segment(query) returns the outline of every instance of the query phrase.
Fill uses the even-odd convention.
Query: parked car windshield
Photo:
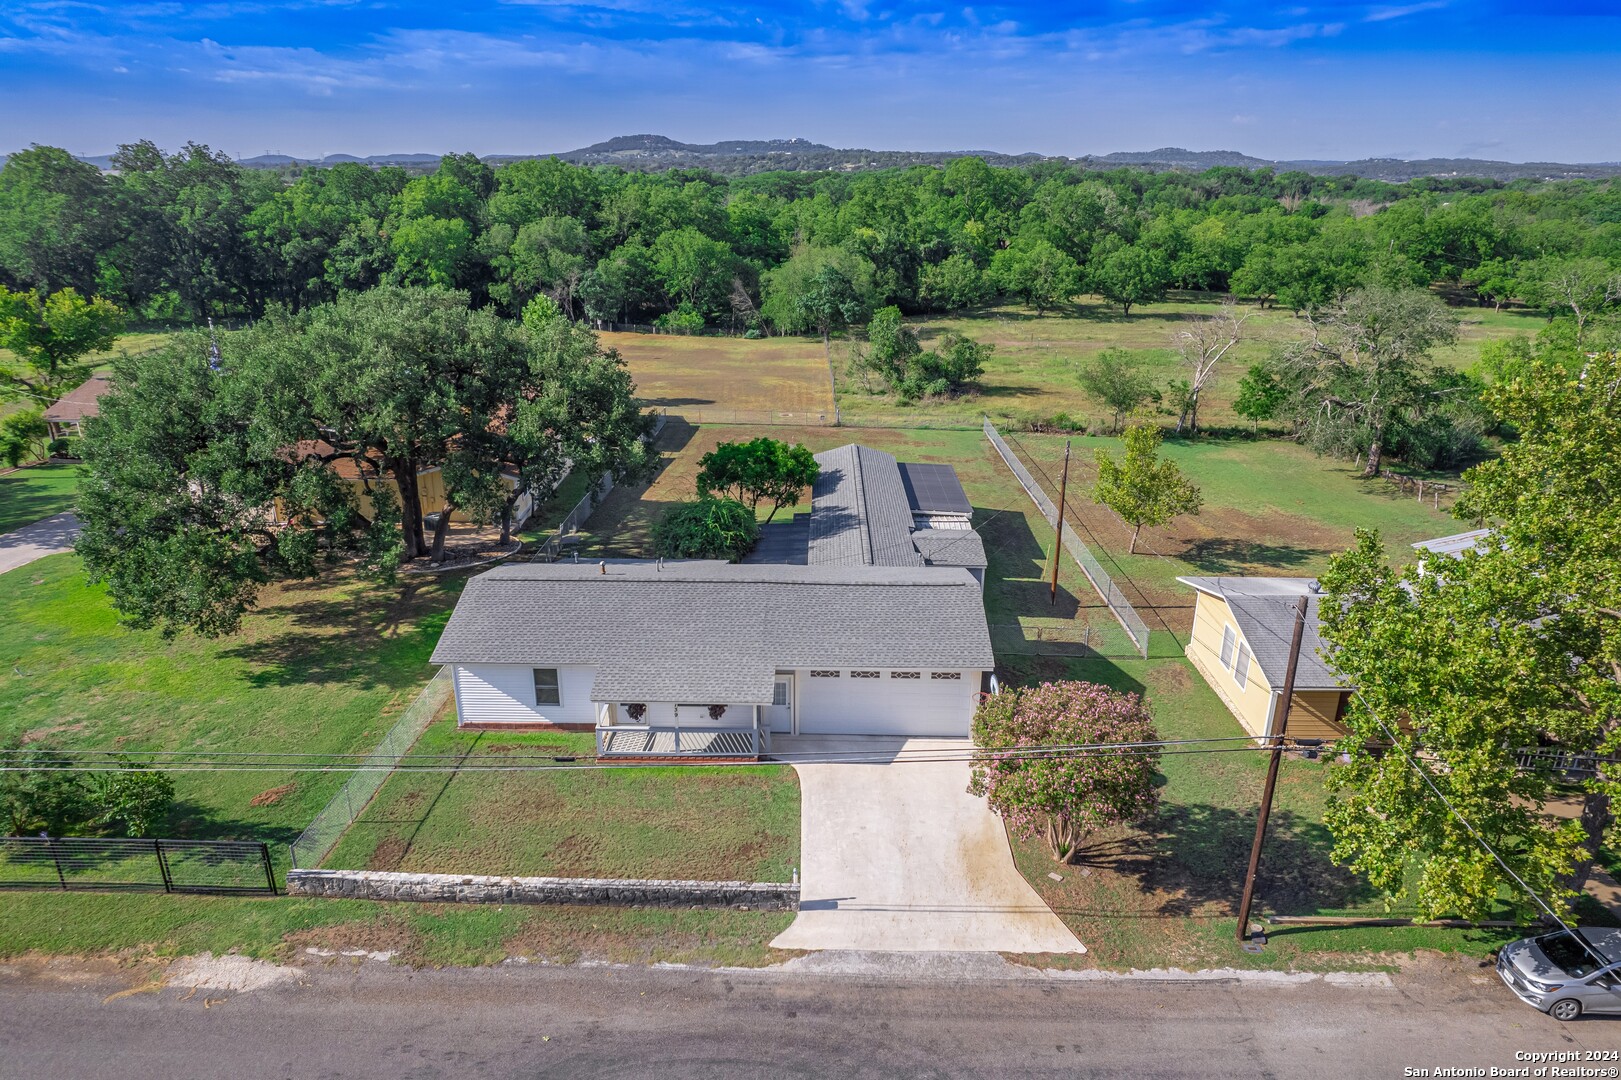
[[[1594,972],[1600,965],[1592,951],[1573,934],[1562,931],[1536,939],[1537,945],[1550,960],[1572,978],[1582,978]]]

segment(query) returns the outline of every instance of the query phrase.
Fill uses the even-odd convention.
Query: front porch
[[[758,760],[770,750],[770,732],[762,723],[762,706],[750,703],[719,706],[665,703],[597,703],[596,748],[598,758]]]

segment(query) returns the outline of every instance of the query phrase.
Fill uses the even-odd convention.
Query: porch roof
[[[499,567],[469,581],[434,652],[433,662],[592,666],[595,670],[595,701],[768,704],[778,668],[874,668],[988,670],[995,666],[979,586],[965,569],[950,567],[739,565],[714,562],[633,562],[607,562],[603,574],[596,563],[521,564]]]

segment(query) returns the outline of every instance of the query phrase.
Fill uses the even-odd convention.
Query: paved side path
[[[786,756],[827,753],[829,764],[795,764],[802,790],[801,909],[792,925],[771,944],[785,950],[988,951],[1024,953],[1080,953],[1086,950],[1016,870],[1001,822],[981,800],[966,794],[970,768],[962,753],[970,744],[949,740],[805,736],[777,739],[773,750]],[[888,761],[853,763],[837,755],[878,750]],[[939,761],[943,750],[960,760]]]
[[[47,556],[70,551],[81,526],[75,515],[70,512],[56,515],[23,527],[13,532],[0,535],[0,573],[4,573]]]

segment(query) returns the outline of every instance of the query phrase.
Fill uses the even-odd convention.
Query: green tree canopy
[[[1611,820],[1617,776],[1606,760],[1621,752],[1621,505],[1613,496],[1621,477],[1621,363],[1613,352],[1590,357],[1577,353],[1537,359],[1528,374],[1490,387],[1486,398],[1501,420],[1521,433],[1498,458],[1469,470],[1456,513],[1492,524],[1480,546],[1455,558],[1427,554],[1419,563],[1393,570],[1375,533],[1359,534],[1357,548],[1335,558],[1322,578],[1324,634],[1332,664],[1357,691],[1346,717],[1353,735],[1341,745],[1351,761],[1330,773],[1335,795],[1325,820],[1335,837],[1335,857],[1394,896],[1413,895],[1422,914],[1485,917],[1506,896],[1527,914],[1536,909],[1418,776],[1404,753],[1380,753],[1376,746],[1393,741],[1418,760],[1450,802],[1524,880],[1551,901],[1568,900],[1584,885]],[[1599,754],[1597,776],[1582,782],[1583,808],[1578,820],[1555,818],[1543,810],[1566,786],[1548,756],[1520,768],[1519,752],[1544,745],[1553,753]]]
[[[795,505],[820,474],[820,468],[811,451],[801,444],[791,445],[769,437],[760,437],[746,442],[724,442],[700,458],[696,487],[699,498],[729,497],[756,511],[761,500],[771,500],[768,523],[782,507]]]
[[[1083,390],[1108,408],[1112,414],[1112,431],[1121,431],[1127,416],[1148,402],[1157,400],[1158,394],[1146,369],[1146,360],[1141,354],[1122,349],[1111,348],[1103,350],[1081,362],[1077,369],[1077,377]]]
[[[9,349],[20,362],[20,367],[0,367],[0,399],[9,391],[25,393],[36,400],[53,398],[72,388],[89,373],[83,359],[89,354],[110,349],[123,327],[123,314],[115,304],[97,297],[86,300],[70,287],[47,295],[27,291],[13,292],[0,285],[0,348]]]
[[[1202,493],[1183,474],[1176,464],[1158,455],[1162,434],[1156,425],[1144,424],[1127,429],[1123,437],[1124,455],[1118,463],[1107,450],[1096,450],[1098,474],[1093,493],[1094,501],[1113,510],[1133,528],[1128,552],[1134,553],[1142,527],[1162,525],[1183,514],[1197,514],[1202,506]]]
[[[1171,282],[1170,266],[1159,252],[1136,245],[1128,245],[1116,249],[1091,268],[1091,285],[1098,294],[1122,306],[1123,313],[1129,315],[1131,307],[1163,299]]]

